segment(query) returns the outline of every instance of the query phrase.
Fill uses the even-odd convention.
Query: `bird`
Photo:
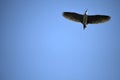
[[[88,10],[86,10],[84,14],[81,14],[73,12],[63,12],[63,16],[68,19],[73,21],[82,23],[83,25],[83,29],[87,28],[86,24],[87,25],[90,24],[94,24],[103,23],[109,21],[111,17],[107,15],[89,15],[87,14]]]

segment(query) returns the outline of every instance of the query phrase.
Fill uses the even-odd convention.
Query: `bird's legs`
[[[85,29],[87,27],[86,24],[83,24],[83,29]]]

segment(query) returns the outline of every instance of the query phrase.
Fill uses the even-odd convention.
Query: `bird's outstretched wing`
[[[63,16],[68,19],[76,22],[83,22],[83,15],[73,12],[63,12]]]
[[[110,20],[110,16],[104,15],[88,15],[87,24],[94,24],[103,23],[109,20]]]

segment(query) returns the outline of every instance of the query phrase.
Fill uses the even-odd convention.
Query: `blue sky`
[[[120,48],[120,35],[119,37],[120,31],[119,17],[120,11],[119,6],[120,0],[106,0],[102,1],[94,0],[58,0],[54,1],[46,0],[28,0],[30,1],[24,0],[0,0],[0,8],[1,12],[0,17],[1,17],[0,36],[0,76],[1,74],[0,80],[120,80]],[[107,15],[111,16],[111,20],[105,23],[101,24],[97,24],[87,25],[86,30],[83,30],[82,25],[83,24],[70,21],[66,19],[61,15],[65,11],[75,12],[83,14],[86,9],[88,9],[88,14],[98,14]]]

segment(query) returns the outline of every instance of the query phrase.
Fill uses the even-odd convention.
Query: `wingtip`
[[[112,19],[110,18],[112,17],[108,16],[108,20]]]
[[[62,15],[66,18],[68,18],[69,14],[68,12],[63,12]]]

